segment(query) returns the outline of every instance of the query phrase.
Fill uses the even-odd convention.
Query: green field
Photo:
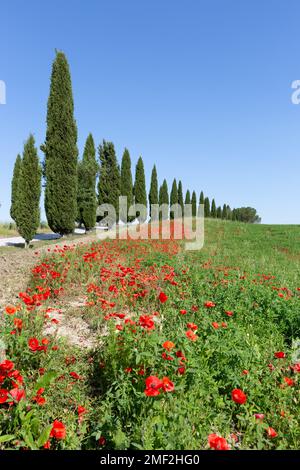
[[[26,395],[11,407],[0,406],[0,425],[2,433],[11,437],[0,445],[4,448],[40,448],[44,446],[54,449],[209,449],[298,449],[300,444],[299,405],[299,383],[300,357],[297,342],[300,335],[299,297],[300,289],[299,268],[300,226],[272,226],[205,220],[205,248],[192,252],[184,251],[182,241],[103,241],[52,250],[38,261],[29,281],[30,290],[22,299],[19,310],[12,315],[6,315],[6,326],[2,336],[7,346],[7,356],[25,380],[18,388],[26,390]],[[41,387],[45,404],[38,404],[37,391]],[[14,322],[16,317],[24,322],[19,330]],[[10,387],[8,377],[1,387]],[[26,410],[31,403],[30,417]]]

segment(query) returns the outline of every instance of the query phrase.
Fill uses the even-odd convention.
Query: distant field
[[[8,237],[19,236],[18,232],[14,223],[6,222],[2,223],[0,223],[0,238],[4,238]],[[42,224],[44,225],[40,226],[37,233],[52,232],[46,224]]]

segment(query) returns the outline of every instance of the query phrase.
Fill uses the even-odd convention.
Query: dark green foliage
[[[16,216],[17,200],[18,194],[19,180],[21,169],[21,157],[18,153],[15,163],[13,172],[13,176],[11,184],[11,203],[10,214],[12,219],[16,222]]]
[[[151,205],[157,204],[159,203],[158,196],[158,182],[156,166],[154,164],[152,171],[151,177],[151,181],[149,194],[149,198],[150,216],[153,221],[153,214],[151,214]]]
[[[226,204],[223,205],[222,214],[222,219],[227,219],[227,208]]]
[[[121,184],[120,169],[118,164],[113,142],[108,142],[104,140],[98,149],[100,162],[100,175],[98,185],[98,201],[99,205],[105,204],[109,204],[113,206],[116,212],[117,221],[118,220],[120,188]]]
[[[95,226],[96,220],[97,199],[96,194],[96,179],[98,168],[96,160],[96,151],[94,141],[92,135],[89,133],[85,146],[82,160],[78,164],[78,187],[77,204],[78,212],[77,219],[80,224],[84,224],[86,230],[89,230]]]
[[[222,217],[222,210],[221,206],[218,206],[216,214],[217,218],[221,219]]]
[[[181,207],[182,215],[184,212],[184,207],[183,190],[182,183],[183,182],[179,181],[178,186],[178,203]]]
[[[178,192],[176,179],[174,179],[172,185],[170,197],[170,209],[173,205],[177,205],[178,203]],[[170,219],[173,220],[175,219],[173,218],[177,218],[177,207],[174,212],[174,210],[170,210]]]
[[[197,200],[196,193],[197,192],[193,191],[191,200],[192,208],[192,217],[196,217],[197,215]]]
[[[201,191],[199,200],[199,204],[204,204],[204,195],[203,191]]]
[[[216,218],[217,216],[217,211],[215,201],[215,199],[212,199],[211,210],[211,216],[212,218]]]
[[[77,144],[77,130],[76,123],[74,119],[74,107],[70,72],[68,63],[65,56],[62,52],[57,52],[53,65],[52,70],[50,93],[48,101],[47,120],[47,128],[45,144],[40,147],[45,153],[44,171],[46,184],[45,187],[45,208],[49,226],[55,233],[66,234],[73,232],[77,213],[77,159],[78,155]]]
[[[164,205],[169,206],[169,197],[168,186],[166,180],[164,179],[159,191],[159,206],[160,206]],[[160,220],[164,219],[162,220],[168,219],[168,210],[165,210],[163,214],[161,210],[160,209],[159,218]]]
[[[120,209],[120,219],[125,223],[132,220],[134,217],[128,216],[128,212],[129,208],[133,205],[133,185],[131,167],[131,160],[130,156],[129,151],[125,148],[122,159],[121,168],[121,196],[125,196],[127,199],[127,213],[123,213]]]
[[[261,219],[258,215],[256,209],[251,207],[243,207],[239,208],[233,209],[232,214],[232,220],[235,220],[248,223],[260,223]]]
[[[138,204],[144,206],[143,211],[137,209],[137,215],[140,221],[146,220],[147,216],[147,200],[146,187],[144,167],[142,157],[139,157],[138,161],[136,165],[135,179],[134,188],[134,201],[136,205]]]
[[[205,197],[204,202],[204,217],[210,217],[210,202],[208,197]]]
[[[227,214],[227,218],[228,220],[232,220],[232,211],[229,205],[227,205],[226,208]]]
[[[185,204],[189,204],[191,203],[191,199],[190,192],[188,189],[186,192],[185,200]]]
[[[18,183],[17,204],[15,210],[17,230],[24,239],[26,243],[25,246],[27,247],[34,236],[39,226],[40,220],[40,206],[39,208],[41,189],[41,181],[42,171],[33,136],[31,134],[24,146],[23,157],[21,164]]]

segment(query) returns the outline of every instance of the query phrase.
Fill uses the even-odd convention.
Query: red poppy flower
[[[198,330],[198,326],[196,324],[192,323],[187,323],[187,327],[192,330],[194,331]]]
[[[165,392],[170,392],[174,390],[175,388],[174,383],[167,377],[163,377],[162,382],[163,383],[162,388]]]
[[[171,341],[167,340],[169,341],[165,341],[162,346],[165,349],[169,351],[175,347],[175,344]]]
[[[159,297],[158,297],[160,302],[163,303],[164,303],[168,300],[168,296],[163,292],[160,292]]]
[[[6,373],[10,371],[14,368],[14,364],[13,362],[6,359],[1,363],[0,364],[0,371],[4,372]]]
[[[183,309],[181,309],[180,312],[181,315],[183,315],[187,314],[187,310]]]
[[[0,389],[0,404],[2,404],[6,402],[8,397],[8,390],[4,389]]]
[[[38,350],[39,346],[39,341],[35,338],[30,338],[28,341],[28,345],[30,350],[34,352]]]
[[[65,439],[66,435],[66,429],[63,423],[57,420],[55,420],[53,424],[52,429],[50,433],[50,437],[53,437],[59,440]]]
[[[82,378],[75,372],[70,372],[70,376],[76,380],[80,380]]]
[[[225,311],[225,314],[230,317],[233,316],[233,311]]]
[[[231,393],[232,400],[236,403],[241,404],[242,404],[246,403],[247,399],[247,397],[245,393],[240,389],[233,389]]]
[[[198,337],[192,330],[188,330],[186,333],[186,337],[192,341],[196,341],[198,338]]]
[[[295,384],[294,380],[292,380],[292,379],[288,377],[284,377],[284,379],[285,383],[289,386],[294,386]]]
[[[84,407],[79,405],[77,409],[78,415],[80,416],[86,413],[87,411],[88,410]]]
[[[25,398],[25,393],[24,389],[15,388],[9,391],[10,394],[14,400],[14,401],[19,402],[23,399]]]
[[[208,437],[208,443],[210,447],[211,448],[217,450],[229,450],[230,448],[226,440],[226,439],[221,437],[216,434],[210,434]]]
[[[17,310],[16,307],[12,306],[7,306],[5,309],[6,313],[10,315],[11,315],[15,314]]]
[[[261,413],[258,413],[254,414],[254,417],[259,420],[263,420],[265,416],[265,415]]]
[[[218,329],[219,328],[219,324],[216,322],[212,322],[212,325],[214,329]]]
[[[150,330],[154,330],[155,328],[155,324],[153,320],[151,315],[141,315],[139,319],[139,325],[143,328]]]
[[[145,380],[146,388],[144,392],[147,396],[156,396],[160,394],[160,390],[159,389],[163,387],[163,383],[158,377],[154,376],[150,376]]]
[[[299,374],[300,370],[300,363],[296,363],[298,364],[294,364],[294,366],[292,367],[294,371],[294,372],[298,372]]]
[[[249,373],[249,371],[245,369],[242,371],[243,376],[244,375],[248,375]]]
[[[23,323],[22,319],[16,318],[14,320],[14,324],[18,330],[21,330],[23,325]]]
[[[215,303],[211,301],[208,301],[204,303],[204,306],[207,308],[211,308],[216,306],[216,305]]]
[[[268,427],[266,430],[267,434],[269,438],[273,438],[277,437],[278,434],[277,433],[272,427]]]
[[[279,358],[285,358],[286,356],[286,354],[284,352],[280,351],[278,352],[276,352],[274,353],[274,357]]]
[[[106,444],[106,440],[104,436],[101,436],[98,441],[98,442],[100,446],[104,446]]]

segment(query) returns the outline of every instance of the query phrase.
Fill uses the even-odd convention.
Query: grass
[[[3,222],[1,223],[0,224],[0,238],[19,236],[16,226],[16,224],[12,222]],[[49,228],[46,223],[41,223],[41,225],[39,228],[38,233],[46,233],[50,231],[51,232]]]
[[[17,389],[26,390],[26,398],[15,398],[13,406],[0,405],[0,426],[2,434],[10,436],[6,441],[0,439],[0,448],[111,449],[297,449],[300,444],[300,430],[298,417],[300,356],[294,345],[300,335],[299,302],[299,226],[265,226],[207,220],[205,224],[205,245],[201,251],[185,252],[177,241],[97,241],[83,245],[56,248],[42,257],[33,271],[29,289],[14,314],[6,316],[6,325],[1,337],[7,345],[7,356],[24,379]],[[85,325],[93,339],[94,349],[75,346],[69,341],[47,333],[53,310],[61,310],[56,328],[58,332],[70,325],[72,317]],[[38,404],[36,397],[40,387],[46,403]],[[1,386],[11,388],[8,376]],[[63,432],[56,432],[57,420]],[[19,329],[16,318],[23,320]],[[74,328],[74,338],[79,332]]]

